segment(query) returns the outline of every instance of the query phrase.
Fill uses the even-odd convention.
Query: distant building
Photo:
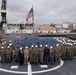
[[[22,22],[18,24],[14,23],[8,23],[6,26],[5,32],[8,33],[25,33],[32,34],[34,31],[34,25],[32,24],[26,23],[22,23]]]
[[[56,28],[47,24],[45,24],[35,27],[35,33],[56,33]]]
[[[75,27],[74,25],[73,30],[76,30],[76,26]]]
[[[58,28],[62,28],[62,24],[55,24],[55,27]]]
[[[76,26],[73,27],[73,32],[76,32]]]
[[[70,30],[63,28],[57,28],[57,33],[70,33]]]
[[[62,22],[62,27],[71,31],[73,31],[73,28],[74,22],[64,22],[63,24]]]
[[[73,25],[73,27],[76,26],[76,21]]]
[[[74,22],[66,22],[62,23],[62,25],[63,28],[68,28],[69,26],[74,24]]]
[[[20,32],[19,29],[19,25],[15,23],[7,23],[5,31],[5,33],[19,33]]]

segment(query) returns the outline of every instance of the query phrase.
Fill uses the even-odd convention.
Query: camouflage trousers
[[[60,63],[60,56],[59,55],[55,55],[55,61],[59,63]]]
[[[43,54],[40,54],[39,53],[38,58],[41,64],[42,62],[43,64]]]
[[[38,63],[38,55],[34,54],[33,57],[33,61],[34,63]]]
[[[4,63],[5,61],[5,55],[1,55],[1,62]]]
[[[61,57],[64,61],[66,58],[66,57],[65,53],[63,53],[62,52]]]
[[[11,55],[9,54],[10,55],[6,55],[6,63],[11,63]]]
[[[15,56],[16,62],[20,61],[19,60],[19,57],[17,53]]]
[[[31,53],[30,56],[30,63],[33,63],[34,62],[33,57],[33,53]]]

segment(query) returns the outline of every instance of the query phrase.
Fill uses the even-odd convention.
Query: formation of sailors
[[[45,45],[45,47],[41,44],[42,45],[37,46],[39,45],[31,45],[31,47],[27,46],[24,46],[24,48],[21,46],[16,46],[10,39],[8,43],[7,42],[5,39],[2,39],[0,42],[0,52],[1,62],[4,63],[10,63],[15,59],[16,62],[19,62],[20,65],[26,64],[30,61],[31,64],[38,64],[38,63],[42,64],[46,64],[50,63],[51,65],[58,64],[60,63],[60,59],[67,60],[71,60],[75,58],[76,58],[76,42],[69,39],[65,39],[57,38],[59,39],[55,39],[57,40],[61,43],[60,44],[56,44],[56,46],[51,46]]]

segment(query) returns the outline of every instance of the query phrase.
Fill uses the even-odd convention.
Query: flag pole
[[[32,11],[33,9],[32,18],[32,22],[34,25],[34,15],[33,4],[32,6]]]
[[[33,15],[32,18],[33,30],[33,34],[34,32],[34,9],[32,15]],[[32,8],[33,10],[33,6],[32,4]]]

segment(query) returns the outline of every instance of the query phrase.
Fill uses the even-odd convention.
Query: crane
[[[7,0],[2,0],[1,9],[0,11],[2,19],[0,26],[0,28],[1,30],[4,23],[6,24],[6,15],[7,13],[6,8],[7,4]]]

